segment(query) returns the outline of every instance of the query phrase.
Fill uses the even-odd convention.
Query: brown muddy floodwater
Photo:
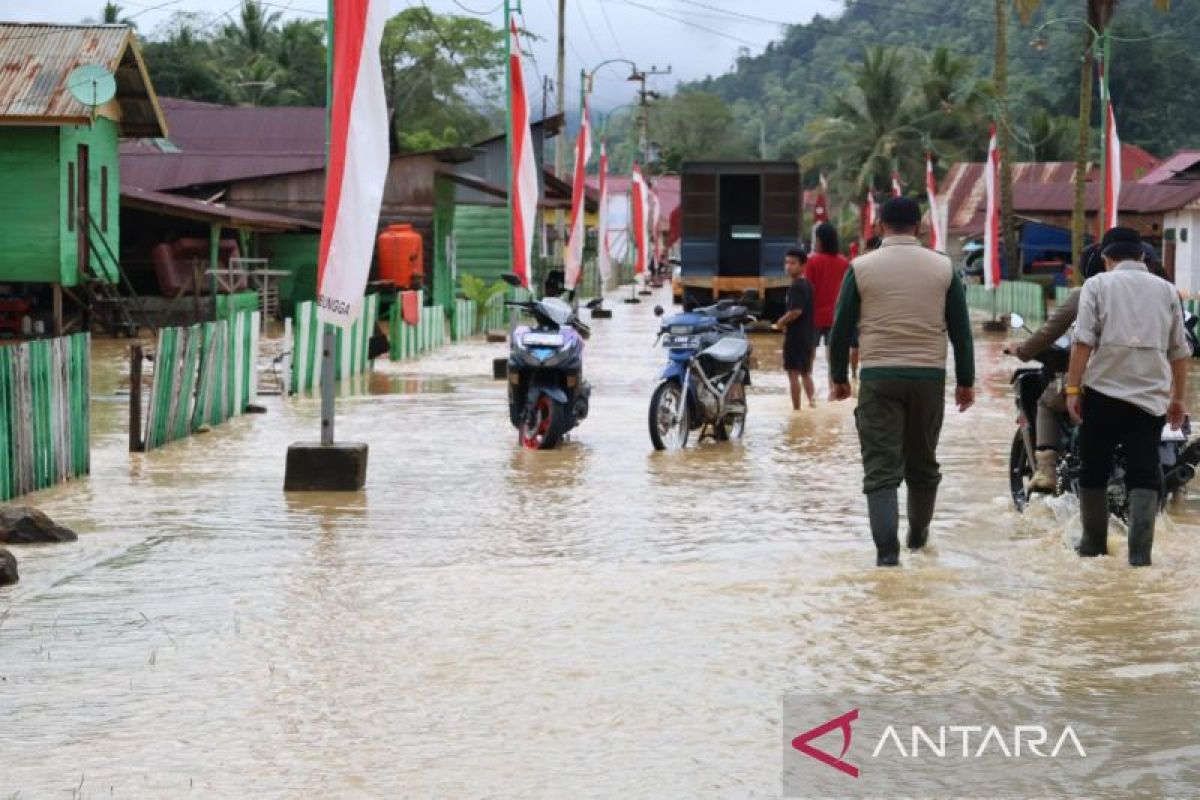
[[[369,486],[358,496],[284,496],[281,490],[286,446],[317,434],[318,402],[267,398],[268,415],[243,417],[211,433],[144,456],[126,453],[125,399],[114,395],[123,358],[119,343],[96,342],[93,477],[31,497],[31,502],[81,533],[77,544],[18,548],[22,583],[0,591],[0,798],[599,797],[770,797],[780,793],[780,713],[784,694],[834,692],[1171,693],[1200,684],[1199,500],[1184,500],[1159,529],[1152,570],[1131,571],[1114,527],[1114,557],[1081,563],[1069,549],[1077,524],[1070,500],[1041,505],[1022,517],[1009,508],[1005,467],[1014,424],[1002,338],[978,338],[982,400],[968,415],[948,414],[941,450],[946,476],[930,553],[904,557],[900,571],[876,571],[866,525],[850,403],[792,414],[778,363],[778,339],[756,339],[759,361],[745,442],[654,454],[646,430],[647,403],[664,354],[653,348],[652,304],[615,305],[613,320],[596,322],[586,367],[595,387],[593,416],[556,453],[523,452],[506,417],[503,383],[490,380],[490,359],[505,347],[475,343],[449,348],[411,364],[378,364],[368,390],[339,401],[338,438],[370,441]]]

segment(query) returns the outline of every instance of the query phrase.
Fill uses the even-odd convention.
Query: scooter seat
[[[701,355],[706,356],[723,363],[735,363],[743,359],[749,354],[750,344],[745,338],[729,336],[721,339],[713,345],[702,351]]]

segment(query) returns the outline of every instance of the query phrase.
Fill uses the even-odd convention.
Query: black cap
[[[919,205],[915,200],[905,197],[893,197],[884,202],[880,211],[880,221],[885,225],[895,228],[914,228],[919,225],[921,218],[921,210]]]
[[[1126,259],[1137,258],[1142,255],[1142,238],[1136,230],[1126,227],[1114,227],[1104,233],[1100,246],[1100,250],[1102,255],[1111,259]]]

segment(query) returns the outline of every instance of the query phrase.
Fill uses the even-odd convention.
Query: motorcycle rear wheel
[[[519,439],[522,446],[531,450],[545,450],[552,449],[558,444],[563,432],[565,411],[563,407],[543,393],[525,413],[519,431]]]
[[[659,384],[653,394],[650,402],[648,420],[650,437],[655,450],[674,450],[683,449],[686,445],[689,432],[689,423],[686,402],[681,384],[674,380],[668,380]]]

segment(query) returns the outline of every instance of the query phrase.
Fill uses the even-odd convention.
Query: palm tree
[[[240,24],[229,24],[223,28],[222,35],[231,45],[242,50],[251,58],[267,54],[277,36],[279,22],[283,11],[266,11],[264,5],[254,0],[245,0],[242,6],[240,16]]]

